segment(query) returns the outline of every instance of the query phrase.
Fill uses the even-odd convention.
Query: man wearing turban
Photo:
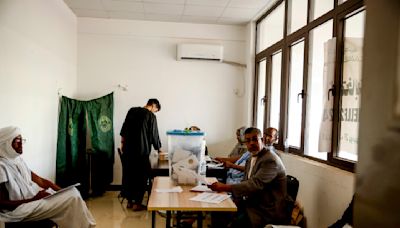
[[[11,126],[0,129],[0,222],[7,222],[33,221],[49,219],[56,223],[59,227],[66,228],[85,228],[94,227],[96,223],[81,197],[79,191],[74,187],[67,190],[56,193],[61,188],[52,182],[41,177],[30,170],[27,165],[20,156],[23,152],[23,148],[22,144],[24,140],[21,136],[20,128]]]

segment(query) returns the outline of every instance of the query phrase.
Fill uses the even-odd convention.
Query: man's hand
[[[32,199],[34,200],[38,200],[43,198],[51,194],[45,191],[46,190],[42,190],[38,192]]]
[[[224,167],[227,168],[234,168],[234,163],[233,163],[229,161],[224,161]]]
[[[231,185],[224,184],[220,182],[215,182],[207,187],[211,189],[211,190],[216,191],[222,192],[223,191],[227,192],[231,192],[232,188],[231,190]]]
[[[221,162],[223,162],[224,159],[220,157],[216,157],[214,160]]]

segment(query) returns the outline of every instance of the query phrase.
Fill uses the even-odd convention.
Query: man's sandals
[[[132,209],[134,211],[140,211],[147,210],[147,207],[141,204],[139,204],[131,202],[128,201],[127,206],[128,209]]]

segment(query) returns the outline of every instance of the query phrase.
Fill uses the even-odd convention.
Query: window
[[[327,154],[323,152],[330,152],[332,138],[331,134],[332,130],[332,118],[327,119],[326,114],[332,111],[333,100],[332,97],[328,101],[327,91],[333,83],[334,68],[324,68],[328,62],[325,57],[331,50],[336,51],[334,43],[332,44],[333,21],[330,20],[311,30],[309,34],[309,69],[307,99],[308,108],[307,106],[306,128],[308,134],[305,143],[305,154],[322,159],[327,160]],[[323,83],[330,83],[330,85],[326,85]]]
[[[319,17],[324,14],[333,9],[334,5],[334,0],[311,0],[311,5],[310,16],[311,20],[313,20]]]
[[[354,15],[352,15],[344,19],[344,25],[343,36],[344,38],[342,54],[342,80],[340,98],[340,128],[339,147],[337,157],[354,161],[357,161],[358,135],[358,129],[361,92],[361,76],[363,40],[364,36],[365,10]]]
[[[282,2],[278,7],[271,12],[262,22],[257,25],[257,37],[259,37],[257,40],[257,53],[258,53],[263,50],[282,39],[283,38],[284,24],[284,5]]]
[[[301,147],[302,120],[303,100],[304,96],[303,83],[304,55],[304,41],[295,44],[290,47],[290,56],[289,85],[288,124],[288,128],[291,131],[288,131],[287,140],[288,146],[298,149]]]
[[[257,21],[256,50],[257,73],[255,83],[256,87],[254,114],[254,121],[261,130],[271,126],[280,130],[280,140],[277,147],[288,152],[297,154],[348,170],[353,171],[357,157],[358,126],[360,105],[362,52],[364,34],[365,10],[362,0],[280,0],[264,15]]]
[[[307,4],[308,0],[288,0],[288,25],[287,30],[288,34],[294,32],[307,24],[307,10],[308,6]]]
[[[280,106],[281,88],[280,90],[281,84],[281,76],[282,60],[281,62],[282,57],[282,53],[280,50],[279,52],[273,55],[272,58],[272,65],[271,86],[271,96],[270,117],[269,126],[276,128],[279,132],[280,126],[279,128],[280,120]]]
[[[280,130],[280,108],[281,86],[282,50],[277,51],[272,53],[272,52],[267,55],[267,59],[263,59],[259,62],[257,67],[258,75],[256,103],[257,103],[257,120],[255,125],[262,131],[266,128],[263,126],[270,126]],[[265,110],[270,110],[266,113]]]
[[[265,110],[264,105],[265,107],[265,102],[266,96],[265,98],[266,86],[266,60],[262,60],[262,61],[258,63],[258,68],[257,66],[258,71],[257,90],[257,119],[256,124],[257,128],[262,129],[263,129],[264,123]]]

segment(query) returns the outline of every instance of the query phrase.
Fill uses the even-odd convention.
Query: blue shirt
[[[229,184],[236,184],[241,182],[244,176],[244,172],[233,168],[230,168],[227,173],[227,178],[226,183]],[[244,167],[247,160],[251,157],[251,153],[248,151],[246,151],[234,164]]]

